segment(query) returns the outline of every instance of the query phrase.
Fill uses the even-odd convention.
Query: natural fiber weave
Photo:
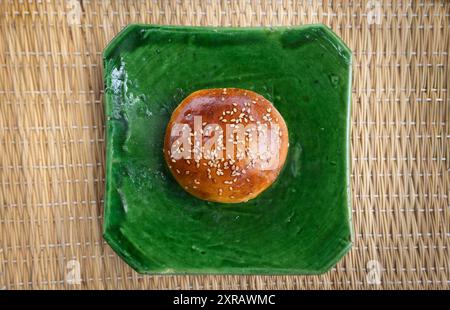
[[[89,288],[221,288],[225,289],[268,288],[292,289],[299,288],[431,288],[448,289],[450,285],[450,201],[449,197],[450,81],[450,3],[443,1],[370,1],[372,8],[364,1],[222,1],[86,1],[2,0],[0,7],[0,288],[12,289]],[[105,155],[101,50],[112,37],[126,25],[133,22],[164,24],[241,26],[278,25],[295,25],[321,22],[331,27],[354,51],[352,131],[351,136],[354,245],[352,250],[332,271],[320,276],[142,276],[131,270],[105,243],[101,235],[103,204]],[[72,281],[79,265],[81,284]]]

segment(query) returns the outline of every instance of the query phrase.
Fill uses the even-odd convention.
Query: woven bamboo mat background
[[[221,288],[225,289],[268,288],[354,288],[384,289],[419,288],[449,289],[450,285],[450,201],[449,197],[450,81],[450,3],[437,1],[296,1],[88,1],[0,0],[0,288],[11,289],[96,288]],[[353,249],[333,270],[322,276],[142,276],[131,270],[105,243],[101,235],[103,205],[105,155],[101,51],[109,40],[126,25],[133,22],[164,24],[237,26],[292,25],[322,22],[339,34],[354,52],[351,171],[355,240]]]

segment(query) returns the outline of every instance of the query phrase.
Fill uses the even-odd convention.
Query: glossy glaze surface
[[[254,29],[199,28],[131,25],[121,32],[104,51],[104,69],[107,124],[107,158],[104,235],[109,244],[137,271],[149,273],[203,273],[266,274],[319,273],[329,269],[350,247],[351,232],[348,189],[349,180],[348,145],[351,52],[326,26],[315,25],[292,28]],[[271,101],[283,116],[288,126],[290,143],[288,158],[279,178],[268,190],[249,202],[233,205],[207,202],[196,198],[181,189],[167,169],[162,152],[165,129],[172,112],[187,95],[199,89],[233,87],[253,90]]]

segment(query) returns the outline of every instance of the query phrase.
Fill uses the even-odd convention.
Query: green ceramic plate
[[[104,50],[104,77],[106,85],[107,158],[104,236],[113,249],[132,267],[142,273],[282,274],[308,274],[325,272],[347,252],[351,245],[351,230],[349,206],[349,123],[351,72],[351,52],[335,34],[322,24],[288,28],[213,28],[131,25],[123,30]],[[235,87],[253,90],[271,101],[284,117],[289,129],[290,150],[285,166],[278,180],[266,191],[254,200],[236,205],[212,203],[197,199],[185,192],[170,175],[162,154],[164,132],[172,111],[190,93],[201,88]]]

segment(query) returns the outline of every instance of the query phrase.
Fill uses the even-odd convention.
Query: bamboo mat
[[[425,288],[448,289],[450,285],[450,201],[449,197],[450,81],[450,3],[438,1],[278,1],[79,1],[0,0],[0,289],[129,289],[143,288],[292,289],[307,288],[392,289]],[[101,52],[109,40],[126,25],[133,22],[163,24],[233,26],[290,25],[323,22],[339,34],[354,52],[351,145],[354,246],[350,253],[329,272],[320,276],[142,276],[131,270],[105,243],[102,237],[105,150]]]

